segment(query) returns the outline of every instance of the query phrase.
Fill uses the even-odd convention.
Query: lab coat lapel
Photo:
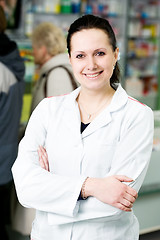
[[[78,106],[78,102],[77,104],[76,99],[79,93],[80,89],[79,87],[78,89],[74,90],[68,97],[65,102],[64,107],[64,114],[63,118],[66,128],[68,128],[70,133],[74,136],[75,140],[81,140],[81,135],[80,131],[81,123],[80,114]]]
[[[107,125],[111,123],[112,119],[112,113],[119,110],[121,108],[125,105],[128,99],[128,96],[125,91],[121,86],[119,83],[117,90],[115,92],[111,102],[109,106],[93,120],[84,131],[82,134],[82,138],[86,137],[94,132],[98,129]]]
[[[66,127],[68,128],[75,138],[75,140],[79,140],[85,137],[86,137],[94,132],[98,129],[107,125],[111,123],[112,119],[112,112],[118,111],[118,110],[126,104],[128,97],[128,96],[125,91],[121,86],[119,83],[119,86],[116,91],[113,97],[110,105],[92,121],[88,126],[83,132],[81,136],[80,130],[81,122],[79,110],[78,105],[76,101],[76,99],[79,93],[81,88],[80,87],[75,90],[70,94],[69,95],[64,105],[64,119]]]
[[[112,120],[110,112],[109,113],[108,109],[105,109],[102,113],[93,120],[83,132],[82,134],[82,138],[84,138],[96,131],[96,130],[109,124]]]

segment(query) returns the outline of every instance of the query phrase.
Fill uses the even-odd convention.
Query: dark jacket
[[[15,42],[10,40],[6,35],[1,33],[0,36],[0,185],[5,184],[12,180],[11,168],[15,160],[17,155],[18,145],[18,135],[22,106],[22,102],[24,90],[24,78],[25,68],[23,59],[20,57],[19,52],[17,46]]]

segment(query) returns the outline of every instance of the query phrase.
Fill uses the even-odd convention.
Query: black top
[[[84,124],[82,121],[81,124],[81,134],[90,123]]]
[[[84,124],[82,121],[81,124],[81,134],[90,123]],[[78,202],[80,200],[84,200],[81,195],[81,191],[78,198]]]

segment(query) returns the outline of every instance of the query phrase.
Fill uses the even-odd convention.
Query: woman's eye
[[[80,59],[84,57],[84,55],[80,54],[79,54],[75,57],[79,59]]]
[[[97,52],[96,55],[101,56],[105,55],[105,53],[103,52]]]

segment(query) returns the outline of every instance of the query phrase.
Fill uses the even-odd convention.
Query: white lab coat
[[[59,239],[66,240],[123,240],[137,240],[139,235],[138,222],[133,212],[129,213],[103,203],[93,197],[89,197],[87,200],[77,201],[82,185],[86,177],[106,177],[112,175],[125,175],[134,179],[135,181],[129,184],[138,191],[141,186],[145,176],[149,161],[152,149],[153,133],[153,114],[151,109],[128,96],[120,84],[114,95],[110,105],[94,119],[81,135],[80,128],[81,119],[76,98],[80,90],[80,87],[68,95],[49,98],[42,100],[31,116],[25,135],[20,144],[18,156],[12,168],[15,183],[19,200],[23,206],[37,209],[36,217],[33,223],[32,234],[32,239],[37,240],[55,240]],[[47,150],[49,159],[50,173],[41,168],[39,164],[37,150],[39,145],[44,146]]]

